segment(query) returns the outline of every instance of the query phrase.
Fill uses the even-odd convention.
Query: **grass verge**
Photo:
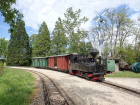
[[[32,75],[32,74],[29,73],[22,70],[15,69],[5,68],[3,72],[0,75],[0,105],[29,105],[31,102],[31,98],[34,88],[35,90],[34,83],[35,83],[35,79]]]
[[[105,75],[105,77],[122,77],[135,78],[140,78],[140,73],[136,73],[129,71],[118,71],[120,72],[115,72],[111,75]]]

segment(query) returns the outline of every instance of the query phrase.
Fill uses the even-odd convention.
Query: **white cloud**
[[[136,13],[132,15],[131,14],[131,19],[135,21],[137,21],[138,18],[140,18],[140,12],[138,12]]]
[[[91,22],[94,17],[96,16],[94,12],[96,9],[99,13],[106,8],[115,8],[121,5],[122,4],[127,4],[131,8],[134,10],[139,12],[140,10],[140,5],[139,7],[140,1],[138,0],[101,0],[16,0],[17,3],[13,7],[17,8],[24,16],[24,20],[26,24],[26,26],[33,28],[36,32],[39,28],[40,24],[44,21],[46,22],[50,31],[52,31],[54,27],[56,20],[57,22],[58,17],[64,18],[64,12],[65,12],[67,8],[71,7],[75,10],[81,9],[82,11],[81,16],[85,16],[89,18],[89,21],[85,24],[81,27],[83,27],[87,30],[89,30],[89,26],[90,28],[92,26]]]
[[[139,11],[140,13],[140,0],[126,0],[125,3],[127,4],[128,1],[128,5],[136,11]]]

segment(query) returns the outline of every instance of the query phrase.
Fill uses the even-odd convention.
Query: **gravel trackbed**
[[[10,67],[13,68],[24,69],[37,71],[42,73],[46,75],[54,81],[59,84],[72,100],[74,101],[75,105],[140,105],[140,97],[135,96],[121,91],[115,89],[101,84],[98,82],[89,81],[85,79],[71,75],[68,74],[55,71],[43,69],[32,68],[18,67]],[[126,81],[124,82],[128,82],[130,81]],[[130,84],[133,85],[133,83]]]

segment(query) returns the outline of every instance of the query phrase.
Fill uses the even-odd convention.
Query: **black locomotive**
[[[102,62],[101,58],[96,58],[97,54],[99,53],[97,49],[92,49],[90,53],[92,56],[92,58],[86,57],[88,56],[80,55],[76,55],[70,56],[71,65],[70,63],[69,68],[69,72],[72,74],[84,77],[91,80],[96,80],[94,81],[98,80],[100,81],[104,80],[104,77],[106,69],[105,67],[106,67],[104,63]]]

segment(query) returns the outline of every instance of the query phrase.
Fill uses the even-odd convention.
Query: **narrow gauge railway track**
[[[101,82],[97,81],[103,85],[116,89],[120,91],[127,92],[125,93],[131,94],[135,96],[140,97],[140,91],[136,89],[127,87],[123,85],[113,83],[109,81],[103,80],[105,81],[99,81]],[[93,80],[87,77],[88,76],[83,76],[79,75],[78,76],[77,74],[73,76],[77,76],[83,78],[87,80],[91,81]],[[50,69],[58,72],[62,72],[54,69]],[[67,72],[63,72],[64,74],[65,73]]]
[[[109,81],[104,81],[99,83],[101,83],[101,84],[112,88],[116,89],[120,91],[125,92],[132,95],[139,97],[140,97],[140,91],[136,89],[127,87],[123,85],[113,83]]]
[[[35,71],[24,70],[32,73],[33,73],[39,76],[43,85],[44,97],[44,99],[45,105],[75,105],[73,101],[72,101],[70,97],[68,97],[68,96],[58,84],[53,82],[51,79],[42,73]]]
[[[99,81],[100,84],[113,88],[118,90],[121,91],[131,94],[135,96],[140,97],[140,91],[136,89],[127,87],[123,85],[113,83],[109,81],[105,81],[107,80],[100,82]],[[87,80],[92,81],[90,78],[85,77],[78,75],[73,75],[76,76],[83,78]],[[54,70],[56,69],[50,69],[58,72],[62,72],[63,71]],[[67,73],[65,72],[64,72],[62,73]]]

